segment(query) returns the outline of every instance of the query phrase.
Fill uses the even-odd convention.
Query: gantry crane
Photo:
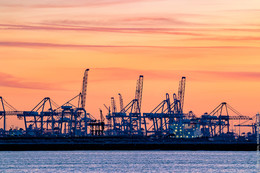
[[[81,92],[77,95],[68,101],[63,104],[63,105],[58,108],[58,109],[65,106],[72,106],[70,107],[85,109],[86,103],[87,88],[88,80],[88,73],[89,69],[86,69],[84,73],[83,79]],[[75,104],[75,102],[77,99],[77,104]]]
[[[144,113],[143,115],[151,120],[152,120],[153,125],[147,130],[147,133],[151,133],[153,134],[162,136],[163,135],[172,135],[172,132],[173,126],[177,126],[182,128],[184,124],[183,120],[184,116],[183,111],[184,99],[185,89],[186,77],[182,77],[179,83],[178,94],[177,96],[174,92],[173,97],[173,101],[171,104],[170,98],[168,93],[166,93],[166,99],[164,100],[156,107],[149,113]],[[182,136],[184,135],[180,135],[178,136]]]
[[[0,120],[3,119],[3,130],[5,134],[6,130],[6,121],[7,117],[5,116],[11,116],[20,114],[24,113],[22,111],[18,111],[1,96],[0,97]],[[7,108],[8,110],[5,109]]]
[[[146,130],[146,135],[153,134],[160,136],[167,135],[169,134],[169,128],[171,124],[170,119],[171,121],[174,117],[173,113],[172,115],[171,107],[170,98],[168,93],[166,93],[166,99],[164,100],[159,104],[149,113],[143,113],[143,115],[146,119],[147,118],[152,121],[152,126]]]
[[[214,134],[216,134],[215,130],[218,125],[218,133],[219,135],[222,134],[225,127],[227,128],[227,132],[228,134],[230,132],[229,127],[230,127],[230,123],[229,120],[251,120],[253,119],[248,116],[243,115],[236,110],[228,104],[225,102],[223,102],[217,106],[213,111],[208,114],[210,115],[209,118],[211,118],[213,122],[214,121],[212,125],[213,125]],[[234,116],[231,116],[230,117],[229,112],[232,112],[237,115]]]
[[[59,124],[58,121],[58,116],[57,118],[58,113],[56,111],[55,113],[55,108],[57,108],[59,107],[53,100],[48,97],[46,97],[40,101],[31,111],[24,111],[23,114],[16,115],[19,117],[22,117],[24,120],[26,132],[27,134],[30,132],[36,134],[43,134],[45,129],[47,131],[48,131],[52,134],[53,134],[55,129],[58,129]]]
[[[142,120],[141,111],[142,96],[143,84],[143,75],[140,75],[137,81],[135,93],[135,98],[129,103],[125,106],[123,106],[123,99],[121,94],[119,94],[120,106],[120,111],[118,112],[117,113],[114,97],[111,98],[111,109],[112,111],[110,113],[110,109],[106,106],[105,106],[109,112],[107,116],[106,116],[108,123],[107,128],[108,126],[108,134],[115,135],[139,135],[143,133],[144,131],[142,127],[142,124],[144,124],[144,120]]]
[[[257,126],[258,128],[260,124],[259,123],[259,119],[260,115],[259,113],[255,115],[256,116],[251,119],[248,119],[248,120],[242,123],[239,122],[239,124],[233,126],[236,126],[234,127],[238,126],[239,128],[239,136],[240,134],[240,127],[250,127],[252,128],[252,132],[253,134],[257,134]],[[248,121],[253,119],[254,118],[255,118],[255,122],[253,122],[250,124],[245,124],[248,123]]]
[[[180,81],[179,82],[179,86],[177,95],[175,92],[173,95],[173,103],[171,105],[171,111],[173,111],[176,115],[178,115],[176,114],[183,115],[184,99],[185,93],[186,77],[182,77]]]

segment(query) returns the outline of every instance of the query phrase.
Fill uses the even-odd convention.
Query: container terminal
[[[22,111],[16,109],[2,97],[0,97],[0,122],[3,128],[0,129],[0,150],[122,150],[227,150],[248,150],[255,151],[259,145],[259,113],[252,117],[243,115],[225,102],[220,103],[216,108],[209,113],[205,113],[200,116],[196,116],[191,110],[187,113],[183,113],[186,79],[186,77],[181,77],[178,88],[178,92],[171,95],[166,92],[165,97],[154,109],[149,112],[141,112],[144,75],[140,75],[137,81],[135,93],[135,97],[128,104],[124,104],[123,98],[122,94],[118,93],[119,106],[116,105],[116,99],[111,96],[111,105],[104,105],[104,110],[100,109],[99,120],[86,111],[86,102],[89,68],[84,71],[82,89],[80,93],[60,106],[54,102],[51,98],[46,97],[39,102],[31,111]],[[7,116],[15,116],[24,122],[24,128],[7,130],[6,123]],[[233,125],[239,128],[239,134],[237,134],[230,129],[230,121],[239,120],[239,124]],[[246,127],[252,132],[240,132],[241,127]]]

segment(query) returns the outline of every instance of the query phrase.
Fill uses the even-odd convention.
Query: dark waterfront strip
[[[250,142],[228,141],[209,141],[205,139],[188,140],[164,139],[134,138],[114,137],[92,137],[76,138],[78,137],[70,138],[32,138],[29,137],[25,138],[0,138],[0,151],[15,151],[38,150],[215,150],[238,151],[256,151],[257,146],[256,142]]]

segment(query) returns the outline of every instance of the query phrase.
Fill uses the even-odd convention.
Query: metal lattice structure
[[[107,110],[105,118],[100,108],[100,121],[86,111],[86,101],[89,69],[86,69],[83,76],[82,87],[80,93],[59,107],[53,100],[48,97],[43,98],[31,111],[18,111],[0,96],[0,120],[3,121],[3,127],[0,131],[0,136],[4,136],[8,135],[6,128],[6,120],[7,116],[17,115],[18,118],[24,120],[25,130],[21,135],[34,136],[48,136],[77,137],[100,136],[130,136],[164,138],[213,138],[230,139],[235,137],[234,133],[230,131],[230,121],[235,120],[239,120],[239,124],[234,126],[245,127],[252,127],[252,136],[256,136],[258,122],[246,125],[245,122],[253,120],[248,116],[243,115],[225,102],[223,102],[210,112],[198,117],[191,111],[184,113],[184,104],[186,81],[186,77],[182,77],[179,83],[178,92],[171,95],[167,93],[164,99],[148,113],[142,113],[141,109],[142,105],[143,83],[144,79],[143,75],[140,75],[136,84],[134,99],[124,106],[122,94],[118,93],[119,105],[117,108],[115,98],[111,96],[110,106],[104,105]],[[244,123],[240,123],[240,120],[245,120]],[[239,133],[240,136],[240,128]]]
[[[7,130],[6,122],[7,116],[15,116],[19,114],[21,114],[24,112],[20,111],[19,111],[10,104],[2,97],[0,95],[0,121],[3,121],[3,127],[1,131],[0,130],[0,135],[5,135]]]
[[[201,122],[203,132],[205,136],[211,136],[222,135],[225,133],[230,133],[230,120],[251,120],[253,119],[248,116],[245,116],[241,114],[228,104],[225,102],[220,103],[215,109],[208,114],[206,114],[202,115]],[[232,116],[229,114],[232,113],[236,115]]]
[[[107,124],[108,129],[107,134],[114,135],[142,135],[145,133],[146,129],[146,124],[144,118],[141,113],[142,91],[143,93],[143,75],[140,75],[138,80],[137,81],[135,96],[135,99],[134,99],[124,107],[122,107],[123,103],[123,100],[121,94],[119,95],[120,107],[120,111],[118,112],[115,108],[115,102],[113,96],[111,100],[111,104],[112,112],[108,107],[109,112],[106,117],[108,121],[108,126]]]
[[[122,95],[120,93],[117,95],[119,95],[120,109],[120,111],[123,111],[124,106],[123,99]]]
[[[87,88],[88,77],[88,73],[89,69],[86,69],[84,73],[82,88],[82,90],[80,94],[80,104],[81,108],[84,108],[85,109],[86,102]]]
[[[31,111],[24,111],[23,114],[19,114],[18,117],[23,117],[26,131],[27,134],[34,135],[42,135],[46,133],[50,134],[54,134],[58,127],[57,115],[58,115],[56,111],[55,113],[55,108],[59,107],[58,106],[55,102],[48,97],[46,97],[38,103]]]

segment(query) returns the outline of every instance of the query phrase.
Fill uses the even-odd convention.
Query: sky
[[[0,95],[18,110],[30,110],[45,97],[49,97],[60,105],[79,93],[81,89],[83,75],[86,68],[90,69],[89,74],[86,109],[95,117],[99,118],[99,107],[105,111],[103,104],[110,105],[110,97],[115,97],[119,108],[118,93],[122,93],[125,105],[134,98],[136,81],[139,75],[144,75],[144,83],[142,112],[149,112],[164,99],[166,93],[172,94],[178,91],[178,83],[182,76],[186,76],[187,80],[186,85],[184,112],[192,110],[198,117],[206,112],[210,112],[219,104],[225,101],[244,115],[253,116],[260,110],[260,14],[260,0],[254,0],[217,0],[213,1],[203,0],[100,0],[96,1],[88,0],[67,1],[63,0],[0,0]],[[16,124],[20,125],[23,123],[9,117],[7,125]]]

